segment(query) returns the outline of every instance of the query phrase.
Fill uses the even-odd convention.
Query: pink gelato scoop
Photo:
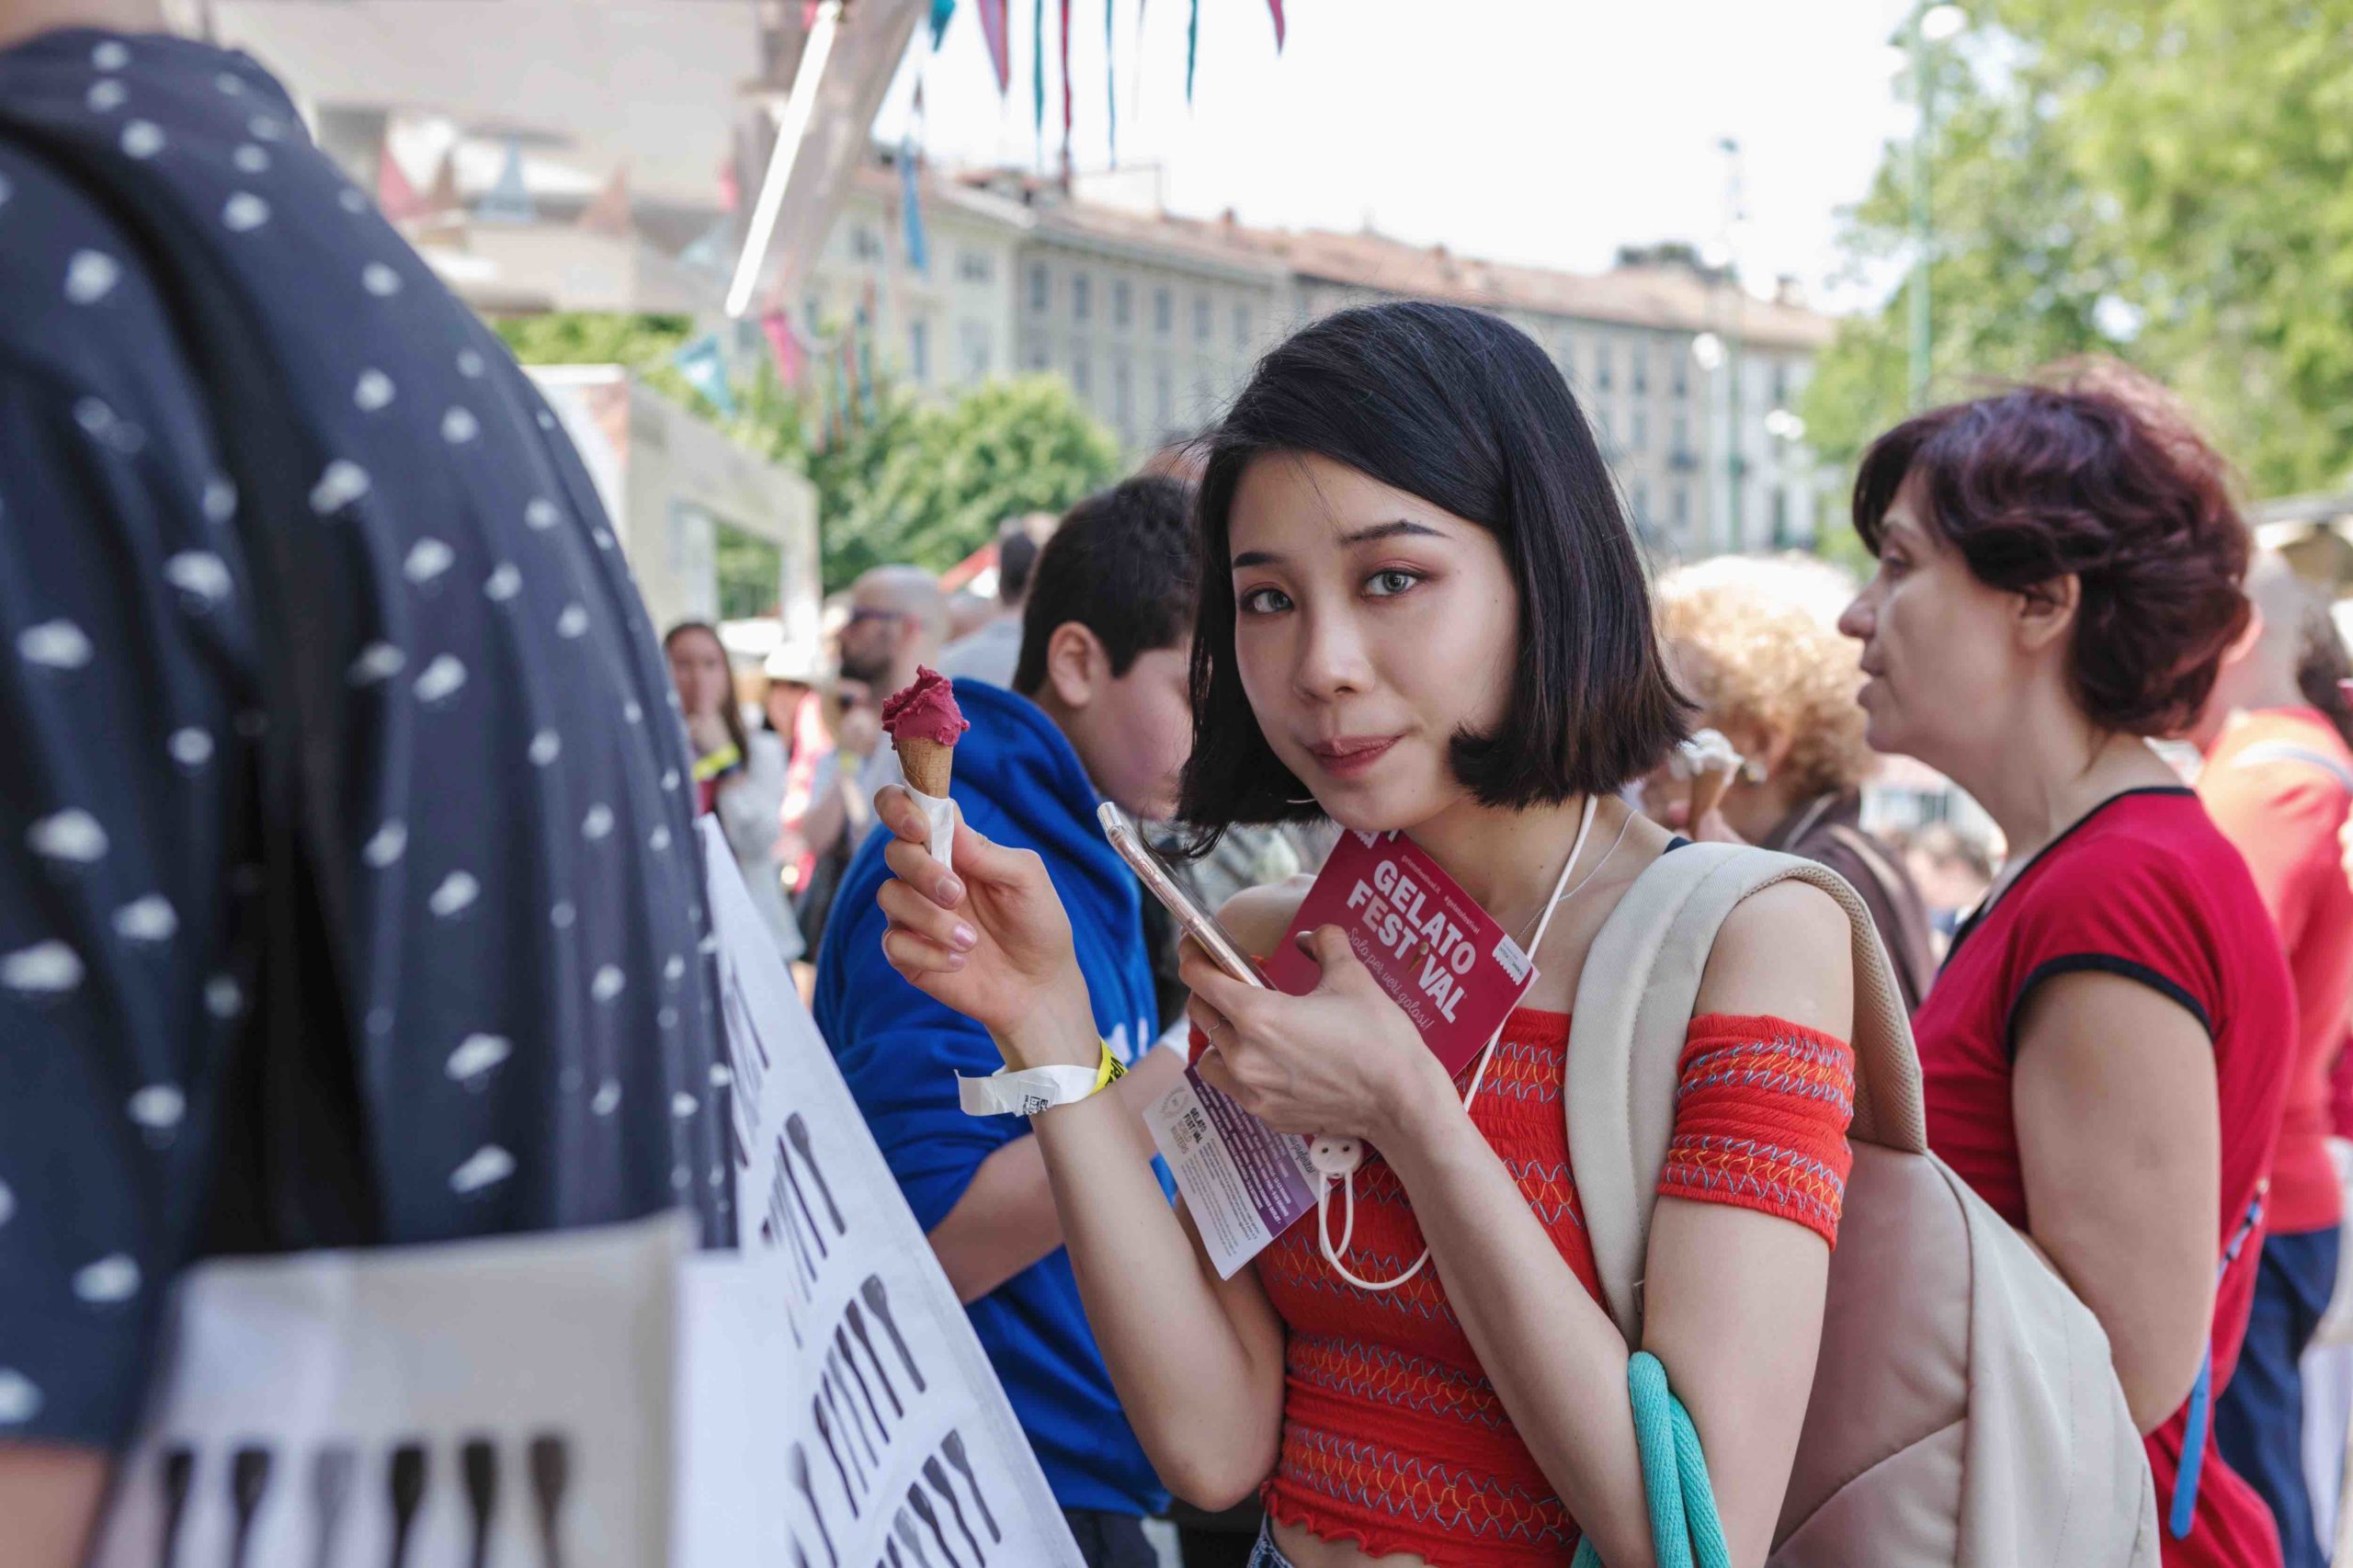
[[[881,711],[881,726],[895,742],[926,741],[943,746],[953,746],[960,736],[971,727],[957,705],[949,680],[928,667],[919,666],[915,682],[888,698]]]

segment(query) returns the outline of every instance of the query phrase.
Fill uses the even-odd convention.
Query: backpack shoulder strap
[[[2279,763],[2302,764],[2327,774],[2342,790],[2353,795],[2353,772],[2336,759],[2316,750],[2288,742],[2266,742],[2248,746],[2233,759],[2233,767],[2246,768]]]
[[[1641,1292],[1651,1213],[1672,1130],[1681,1047],[1718,931],[1732,910],[1750,894],[1781,881],[1802,881],[1832,894],[1849,917],[1855,994],[1853,1034],[1858,1080],[1852,1139],[1910,1153],[1927,1153],[1921,1085],[1908,1020],[1886,951],[1859,895],[1836,874],[1811,860],[1743,846],[1694,843],[1660,857],[1624,894],[1587,952],[1572,1015],[1564,1098],[1571,1164],[1606,1305],[1631,1345],[1641,1342]]]

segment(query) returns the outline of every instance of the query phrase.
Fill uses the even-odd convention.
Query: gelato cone
[[[959,710],[949,681],[929,667],[918,666],[916,681],[886,699],[881,713],[881,729],[890,736],[911,795],[927,817],[929,853],[946,868],[952,869],[952,843],[957,812],[949,795],[954,747],[960,736],[971,727]]]
[[[1678,748],[1673,771],[1690,779],[1688,824],[1695,827],[1707,813],[1716,809],[1745,759],[1720,731],[1701,728]]]

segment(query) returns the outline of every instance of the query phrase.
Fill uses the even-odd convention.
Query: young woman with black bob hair
[[[1212,1508],[1261,1491],[1271,1517],[1256,1561],[1267,1565],[1567,1563],[1583,1531],[1614,1568],[1654,1561],[1626,1384],[1628,1349],[1599,1303],[1571,1172],[1561,1097],[1569,1007],[1589,943],[1628,885],[1673,842],[1614,797],[1682,736],[1684,706],[1661,667],[1641,564],[1600,455],[1561,375],[1529,338],[1491,315],[1432,303],[1345,311],[1307,328],[1267,355],[1211,440],[1200,506],[1205,572],[1192,652],[1195,741],[1180,812],[1208,843],[1227,826],[1327,814],[1350,830],[1404,830],[1535,956],[1539,978],[1483,1059],[1472,1105],[1331,926],[1301,937],[1324,977],[1304,997],[1250,989],[1188,953],[1203,1074],[1278,1130],[1358,1137],[1370,1144],[1346,1244],[1304,1218],[1230,1281],[1218,1279],[1182,1207],[1167,1207],[1114,1099],[1095,1095],[1035,1118],[1066,1243],[1125,1412],[1172,1490]],[[1765,1558],[1805,1411],[1848,1153],[1851,979],[1846,916],[1819,891],[1787,883],[1756,895],[1726,923],[1705,973],[1648,1257],[1645,1334],[1698,1422],[1735,1562]],[[959,830],[952,876],[927,854],[910,802],[890,794],[886,951],[908,980],[988,1026],[1010,1066],[1095,1066],[1101,1056],[1064,917],[1036,858]],[[1233,934],[1260,954],[1283,938],[1304,886],[1244,893],[1225,912]]]

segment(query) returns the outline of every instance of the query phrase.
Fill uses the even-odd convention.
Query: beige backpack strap
[[[1698,842],[1663,855],[1628,889],[1586,954],[1572,1016],[1564,1097],[1571,1165],[1607,1307],[1631,1345],[1641,1342],[1641,1296],[1651,1213],[1672,1130],[1680,1052],[1717,931],[1733,908],[1750,894],[1781,881],[1801,880],[1831,893],[1849,915],[1855,986],[1853,1040],[1859,1085],[1851,1138],[1910,1153],[1927,1152],[1922,1091],[1907,1018],[1888,958],[1867,910],[1849,884],[1816,862],[1748,846]]]

